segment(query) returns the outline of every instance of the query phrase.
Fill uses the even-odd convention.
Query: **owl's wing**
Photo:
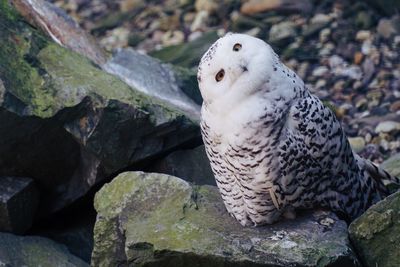
[[[292,138],[297,139],[302,144],[300,148],[302,153],[314,160],[323,168],[327,170],[335,167],[335,165],[344,164],[349,166],[354,164],[353,152],[339,122],[333,112],[328,108],[315,96],[309,94],[308,96],[299,99],[292,105],[288,116],[287,125],[288,133]]]
[[[388,179],[388,173],[378,169],[356,155],[353,151],[339,122],[333,112],[328,108],[316,97],[310,94],[296,101],[291,107],[287,122],[287,137],[295,140],[296,147],[291,146],[291,150],[285,156],[294,158],[293,162],[297,165],[296,181],[298,187],[305,188],[310,192],[310,197],[306,194],[301,196],[303,201],[312,201],[313,197],[321,204],[342,211],[354,218],[358,216],[369,206],[388,194],[382,180]]]

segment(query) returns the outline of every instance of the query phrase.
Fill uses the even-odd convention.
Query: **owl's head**
[[[219,39],[213,44],[203,56],[199,64],[197,77],[200,89],[203,99],[206,103],[211,103],[217,99],[231,97],[245,97],[252,94],[261,88],[264,83],[269,79],[268,75],[273,67],[274,62],[278,61],[277,57],[270,46],[260,39],[243,34],[234,34],[230,33]]]

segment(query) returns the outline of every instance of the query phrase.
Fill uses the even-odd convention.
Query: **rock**
[[[399,131],[400,129],[400,123],[395,121],[384,121],[382,122],[381,122],[376,126],[375,131],[377,133],[388,133],[394,131]]]
[[[325,75],[329,72],[329,69],[327,67],[323,66],[318,66],[320,67],[315,68],[312,73],[313,76],[317,77],[321,77]]]
[[[149,55],[159,59],[164,62],[175,64],[180,66],[189,68],[193,68],[197,67],[202,55],[206,52],[211,44],[215,42],[218,37],[216,31],[211,31],[204,34],[200,37],[191,42],[175,46],[166,47],[160,50],[149,53]]]
[[[51,267],[55,266],[64,267],[88,267],[89,265],[80,259],[72,255],[64,246],[45,238],[36,236],[18,236],[6,233],[0,233],[0,266],[32,266]]]
[[[371,207],[361,216],[352,223],[349,228],[349,234],[353,244],[365,267],[374,267],[378,266],[383,267],[387,267],[400,266],[400,252],[399,248],[400,244],[400,192],[397,192],[381,201]]]
[[[163,35],[162,40],[162,44],[165,46],[178,45],[184,42],[184,39],[185,37],[183,32],[178,30],[173,31],[169,30]]]
[[[366,143],[363,137],[349,137],[348,139],[351,146],[354,152],[358,153],[364,149]]]
[[[111,60],[106,63],[104,67],[106,71],[119,77],[129,85],[134,88],[136,88],[146,94],[166,102],[176,108],[181,110],[194,119],[199,121],[200,113],[200,106],[191,99],[185,94],[181,90],[180,84],[178,84],[179,77],[170,64],[162,64],[157,60],[146,55],[141,54],[131,49],[119,49],[114,55]],[[197,85],[193,85],[194,89],[198,91]]]
[[[0,7],[0,75],[3,85],[1,90],[0,121],[0,176],[25,176],[34,178],[42,195],[40,212],[44,214],[59,210],[85,194],[96,184],[127,167],[143,164],[168,151],[187,142],[199,140],[200,136],[198,124],[182,112],[167,104],[144,94],[137,89],[130,87],[114,76],[104,72],[87,59],[52,42],[44,36],[36,29],[26,24],[6,1],[2,1]]]
[[[85,31],[80,28],[78,24],[74,21],[61,9],[47,1],[39,0],[13,0],[12,2],[16,8],[25,18],[28,21],[33,25],[41,29],[57,43],[66,47],[90,59],[98,65],[102,65],[106,60],[106,56],[103,50],[98,46],[96,41],[89,35]]]
[[[150,170],[156,172],[163,173],[175,176],[195,184],[200,185],[208,184],[209,185],[216,185],[215,179],[211,169],[209,161],[205,152],[204,145],[202,145],[194,149],[182,150],[177,151],[170,154],[163,159],[158,161],[154,165]]]
[[[400,17],[397,18],[395,17],[391,19],[388,19],[384,18],[380,20],[378,24],[377,29],[378,34],[385,38],[389,38],[393,35],[399,34],[400,32],[400,26],[397,25],[400,23]]]
[[[81,205],[81,209],[70,214],[64,215],[57,214],[58,216],[46,224],[42,226],[42,229],[34,231],[35,235],[37,235],[48,238],[60,244],[65,245],[70,252],[74,255],[88,263],[90,263],[92,250],[93,250],[93,231],[96,214],[88,208],[83,209]]]
[[[97,193],[95,199],[95,207],[98,213],[94,234],[95,242],[91,266],[112,266],[128,264],[134,266],[285,266],[359,266],[348,240],[346,224],[330,212],[321,212],[308,213],[294,220],[285,221],[265,227],[243,227],[227,213],[217,188],[213,186],[191,186],[186,182],[176,177],[159,174],[148,174],[140,172],[128,172],[119,175]]]
[[[297,0],[299,1],[291,0],[272,0],[268,1],[258,0],[248,0],[243,3],[240,10],[242,14],[249,15],[253,15],[257,13],[271,11],[275,10],[279,11],[292,12],[294,13],[299,12],[307,13],[311,11],[313,7],[311,2],[308,0]]]
[[[195,7],[197,11],[205,11],[210,14],[214,13],[218,10],[219,6],[220,3],[217,2],[223,2],[221,1],[201,0],[196,0],[195,3]]]
[[[361,41],[365,41],[371,38],[371,32],[367,30],[361,30],[357,32],[356,36],[356,40]]]
[[[296,31],[294,23],[290,21],[283,21],[283,22],[276,24],[273,25],[270,30],[269,35],[269,41],[273,44],[275,44],[288,43],[290,39],[294,38],[296,35]]]
[[[31,178],[19,177],[0,177],[0,231],[16,233],[23,233],[30,228],[33,222],[39,200],[38,192]]]
[[[203,9],[196,14],[195,18],[192,23],[190,27],[190,30],[193,32],[199,30],[205,29],[206,27],[206,23],[209,17],[209,13]]]
[[[395,177],[400,177],[400,153],[397,154],[391,157],[382,163],[381,166],[384,169],[392,175],[397,176]]]

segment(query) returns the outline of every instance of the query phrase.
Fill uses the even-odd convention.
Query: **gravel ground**
[[[110,52],[117,48],[130,46],[144,53],[149,53],[174,45],[179,45],[201,39],[204,34],[214,30],[219,36],[229,31],[246,33],[260,38],[271,44],[286,64],[296,71],[305,81],[311,90],[335,110],[342,123],[354,149],[364,157],[379,162],[400,151],[400,16],[383,14],[362,1],[332,0],[318,1],[306,1],[284,0],[277,1],[201,0],[172,0],[158,1],[124,0],[111,1],[101,0],[51,0],[64,9],[88,31],[98,38],[100,45]],[[195,64],[189,67],[196,68]]]

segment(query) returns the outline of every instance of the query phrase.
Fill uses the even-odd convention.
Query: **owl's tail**
[[[400,179],[397,177],[390,174],[370,161],[362,158],[357,155],[356,154],[356,158],[358,162],[360,167],[361,167],[368,172],[371,177],[376,181],[379,186],[379,188],[381,191],[389,193],[389,188],[392,187],[396,188],[400,188]]]

